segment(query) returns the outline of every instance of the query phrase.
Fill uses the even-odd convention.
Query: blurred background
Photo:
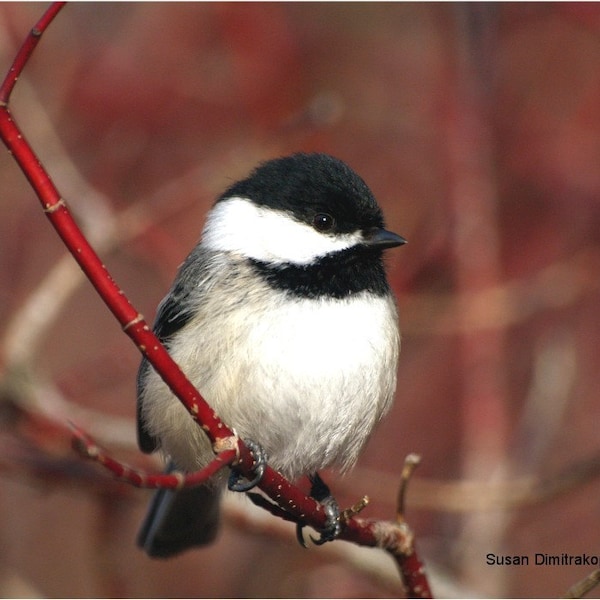
[[[344,507],[369,494],[365,517],[394,519],[401,466],[407,453],[417,452],[423,459],[409,487],[407,514],[435,594],[441,597],[559,597],[594,567],[535,565],[535,554],[600,555],[600,87],[600,6],[593,4],[249,3],[78,3],[67,5],[47,32],[12,96],[12,111],[116,281],[149,321],[181,262],[199,237],[207,210],[222,190],[261,161],[299,150],[328,152],[348,162],[369,184],[383,208],[389,228],[405,236],[410,244],[389,254],[387,264],[400,309],[403,338],[396,406],[379,428],[354,472],[343,478],[327,472],[327,480]],[[6,152],[0,155],[0,591],[1,597],[394,597],[402,594],[393,564],[383,552],[342,542],[302,550],[290,528],[235,497],[229,501],[218,543],[168,562],[152,561],[135,547],[135,536],[151,493],[116,482],[98,466],[81,460],[71,451],[67,420],[75,421],[115,456],[139,468],[158,469],[160,460],[137,453],[134,422],[137,352],[64,249],[15,163]],[[7,3],[0,5],[0,69],[4,74],[22,40],[47,5],[36,3]],[[488,556],[529,556],[529,566],[491,566]]]

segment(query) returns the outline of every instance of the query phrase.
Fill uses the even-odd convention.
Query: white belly
[[[243,438],[249,438],[261,444],[267,452],[271,466],[293,479],[331,465],[347,468],[353,464],[376,423],[390,407],[395,389],[399,339],[395,306],[390,298],[370,297],[360,294],[342,301],[301,299],[272,302],[268,311],[258,310],[265,300],[254,303],[247,299],[221,317],[195,318],[178,333],[172,355],[220,417]],[[153,371],[144,394],[144,416],[149,430],[160,438],[163,449],[172,456],[181,468],[192,470],[205,464],[213,457],[206,437]],[[219,311],[207,310],[207,314],[218,315]]]

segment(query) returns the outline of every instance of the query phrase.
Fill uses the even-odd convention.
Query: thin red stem
[[[68,249],[130,338],[134,341],[172,390],[180,399],[194,418],[202,425],[213,444],[220,439],[234,436],[233,432],[221,422],[195,388],[187,379],[148,326],[141,314],[135,309],[114,281],[72,217],[66,205],[45,169],[33,151],[11,115],[7,104],[15,84],[43,33],[65,3],[55,3],[50,7],[32,30],[19,50],[0,91],[0,136],[27,178],[38,197],[48,218]]]
[[[9,70],[5,79],[0,87],[0,105],[5,106],[8,104],[11,94],[17,81],[29,59],[36,47],[42,35],[66,3],[67,2],[54,2],[50,6],[32,29],[19,50]]]
[[[114,281],[74,220],[54,184],[11,116],[7,106],[2,106],[0,110],[0,134],[4,142],[29,181],[41,202],[47,216],[68,249],[96,289],[103,300],[119,322],[125,332],[136,344],[197,421],[202,425],[213,444],[220,439],[234,436],[233,431],[224,425],[181,371],[151,330],[144,319],[132,305]]]
[[[204,468],[193,473],[185,474],[180,472],[166,473],[145,473],[137,469],[132,468],[114,459],[99,446],[95,442],[92,438],[79,428],[73,425],[72,429],[73,435],[73,445],[76,451],[84,457],[96,461],[109,471],[117,478],[137,487],[156,489],[160,488],[177,489],[195,486],[205,482],[223,468],[231,465],[237,458],[236,449],[228,449],[221,452]]]

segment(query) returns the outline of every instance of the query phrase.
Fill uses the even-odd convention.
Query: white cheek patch
[[[208,215],[203,234],[203,243],[208,249],[238,253],[246,257],[271,264],[293,263],[298,264],[308,264],[318,258],[334,252],[346,249],[361,243],[362,235],[358,232],[333,236],[321,233],[307,224],[295,220],[289,214],[257,205],[244,197],[234,197],[218,202]]]

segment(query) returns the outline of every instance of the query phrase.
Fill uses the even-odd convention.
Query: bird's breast
[[[244,303],[234,303],[210,314],[200,315],[179,332],[172,352],[175,359],[221,418],[241,436],[250,438],[264,446],[274,467],[292,478],[335,464],[343,468],[353,464],[374,426],[390,406],[395,388],[399,338],[395,306],[391,296],[379,296],[363,293],[341,300],[291,298],[283,294],[278,297],[271,293],[269,301],[247,298]],[[180,434],[170,442],[163,433],[161,440],[168,453],[184,452]],[[190,418],[185,427],[194,440],[203,435]],[[206,443],[201,439],[197,445],[205,447]]]

